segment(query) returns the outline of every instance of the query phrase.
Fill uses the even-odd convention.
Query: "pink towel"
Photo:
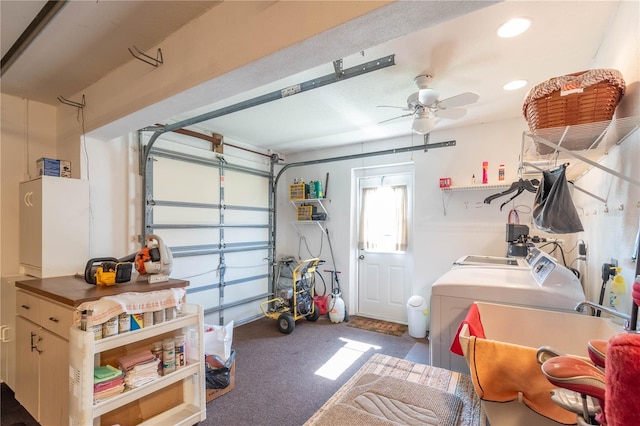
[[[627,333],[619,333],[612,337],[608,343],[605,364],[606,383],[605,402],[606,424],[610,426],[640,425],[640,403],[637,396],[638,382],[640,375],[640,335]]]
[[[636,281],[635,281],[632,288],[632,297],[636,305],[640,307],[640,282]]]
[[[119,357],[118,360],[120,366],[122,370],[126,371],[131,369],[137,365],[142,364],[148,362],[154,361],[155,357],[150,350],[144,350],[139,352]]]
[[[469,327],[469,331],[471,336],[475,336],[481,338],[486,338],[484,331],[481,321],[479,311],[475,302],[470,307],[468,312],[464,320],[463,320],[458,328],[456,335],[450,347],[450,351],[463,357],[462,349],[459,340],[459,335],[464,324],[467,324]]]

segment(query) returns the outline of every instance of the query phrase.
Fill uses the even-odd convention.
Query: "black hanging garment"
[[[533,217],[534,225],[539,229],[552,234],[564,234],[580,232],[584,230],[576,209],[572,201],[566,177],[566,164],[549,171],[543,171],[543,179],[537,190],[534,202],[533,213]]]

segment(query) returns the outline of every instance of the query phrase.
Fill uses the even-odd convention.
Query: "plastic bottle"
[[[186,342],[185,335],[178,335],[174,337],[175,347],[175,365],[176,369],[184,368],[186,364]]]
[[[488,162],[486,161],[485,160],[482,164],[483,171],[482,180],[482,184],[487,184],[488,182]]]
[[[322,183],[319,181],[315,181],[314,184],[315,184],[316,198],[323,198],[323,196]]]
[[[153,343],[152,348],[152,353],[158,361],[158,374],[161,375],[163,374],[163,343],[162,341],[158,341]]]
[[[504,164],[500,164],[499,166],[498,173],[498,180],[500,181],[504,181],[505,177],[505,166]]]
[[[316,188],[315,183],[314,181],[310,181],[309,184],[309,197],[307,198],[313,199],[317,198]]]
[[[163,340],[163,357],[162,355],[163,363],[163,375],[176,371],[175,356],[175,345],[174,338],[167,338]]]
[[[476,185],[476,181],[475,174],[472,174],[471,183],[471,185]]]
[[[345,303],[341,297],[341,293],[336,293],[331,295],[332,299],[330,303],[331,308],[329,312],[329,318],[332,323],[339,323],[343,321],[345,317]]]

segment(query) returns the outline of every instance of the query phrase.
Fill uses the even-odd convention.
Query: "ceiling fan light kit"
[[[413,122],[412,126],[412,130],[419,134],[426,134],[431,132],[434,128],[436,124],[436,120],[430,117],[430,115],[427,111],[426,113],[421,113],[416,116]]]

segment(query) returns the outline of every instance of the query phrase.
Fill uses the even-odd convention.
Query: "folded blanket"
[[[563,424],[576,424],[576,415],[555,404],[551,399],[551,391],[554,387],[543,374],[536,358],[537,350],[529,347],[478,338],[471,335],[469,345],[469,352],[468,356],[473,384],[477,394],[482,400],[497,402],[506,402],[516,400],[521,392],[525,405],[541,415]]]
[[[484,330],[482,325],[478,308],[476,303],[472,303],[466,316],[459,326],[457,332],[453,341],[451,345],[450,351],[463,357],[463,352],[459,340],[459,335],[464,324],[466,324],[469,326],[469,330],[470,336],[476,336],[481,338],[485,338]]]

